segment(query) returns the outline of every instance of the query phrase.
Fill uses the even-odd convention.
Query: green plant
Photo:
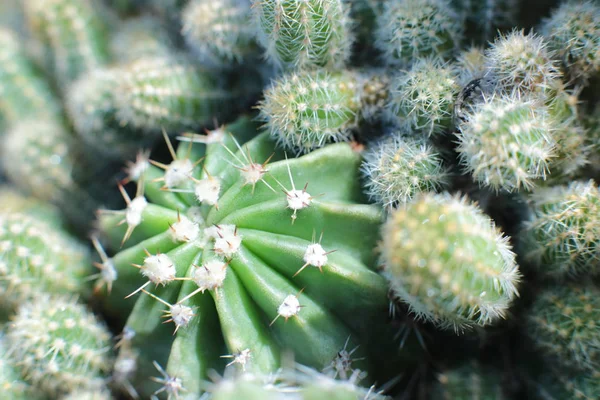
[[[503,394],[502,379],[500,372],[475,362],[470,362],[454,368],[443,371],[436,376],[437,380],[433,386],[430,396],[431,400],[440,399],[465,400],[479,399],[477,400],[502,400],[508,398]]]

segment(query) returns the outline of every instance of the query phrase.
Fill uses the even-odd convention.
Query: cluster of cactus
[[[8,399],[322,399],[597,399],[600,392],[600,332],[597,327],[600,193],[596,182],[600,175],[600,4],[589,0],[481,0],[1,0],[0,8],[0,386]]]

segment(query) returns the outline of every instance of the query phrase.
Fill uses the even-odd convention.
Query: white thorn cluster
[[[221,356],[221,358],[229,358],[233,360],[226,364],[226,368],[234,364],[239,364],[243,370],[241,371],[245,371],[245,367],[248,362],[250,361],[251,357],[251,353],[250,349],[245,349],[237,353],[230,355]]]
[[[278,308],[278,316],[284,317],[286,320],[289,318],[298,314],[301,308],[298,298],[294,295],[288,295],[280,305]]]
[[[236,226],[231,224],[225,224],[221,225],[216,225],[205,229],[205,237],[208,239],[214,239],[214,244],[213,249],[215,253],[226,258],[231,258],[237,253],[241,245],[242,240],[241,236],[237,234]]]
[[[163,377],[158,378],[154,377],[150,378],[154,381],[163,385],[158,390],[154,392],[154,395],[157,395],[161,393],[166,393],[169,399],[175,398],[175,399],[179,398],[180,391],[185,391],[182,380],[179,378],[174,376],[170,376],[156,361],[153,361],[153,364]]]
[[[191,307],[179,304],[175,304],[170,306],[168,314],[171,318],[172,322],[174,322],[176,326],[176,330],[180,328],[180,327],[184,327],[188,325],[194,315],[193,310]]]
[[[328,262],[327,252],[323,248],[319,243],[311,243],[307,248],[303,257],[304,262],[308,265],[310,265],[320,269]]]
[[[166,188],[173,188],[179,186],[191,177],[193,172],[194,167],[192,163],[189,159],[185,159],[181,160],[175,160],[170,163],[166,170],[164,174],[164,180]]]
[[[216,205],[219,198],[221,187],[221,183],[219,179],[213,177],[209,177],[204,179],[196,181],[195,185],[194,190],[195,195],[199,202],[210,205]]]
[[[244,179],[244,183],[245,185],[249,184],[254,185],[264,178],[263,177],[267,171],[261,164],[255,163],[251,163],[240,169],[242,178]]]
[[[226,277],[227,271],[227,263],[217,259],[207,260],[202,266],[196,268],[193,273],[192,279],[198,286],[201,291],[217,289],[217,288],[221,287]]]
[[[200,229],[197,223],[194,222],[184,216],[180,216],[178,221],[172,224],[170,230],[171,236],[174,242],[187,242],[196,240],[200,234]]]
[[[290,191],[286,192],[288,207],[295,212],[310,206],[311,202],[312,202],[312,198],[310,194],[304,190],[299,190],[295,189]]]
[[[139,225],[142,221],[142,216],[144,211],[148,204],[147,199],[143,196],[136,196],[130,203],[127,207],[125,215],[125,220],[128,226],[133,228]]]
[[[147,278],[152,282],[156,284],[161,284],[163,285],[175,279],[176,271],[175,265],[171,259],[165,254],[159,254],[155,255],[152,255],[145,258],[143,266],[141,267],[142,275]]]

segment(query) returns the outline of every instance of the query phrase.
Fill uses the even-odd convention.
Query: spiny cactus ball
[[[18,365],[26,379],[52,397],[56,397],[78,389],[95,389],[103,386],[103,376],[110,368],[111,335],[107,329],[93,314],[71,297],[65,296],[49,296],[45,295],[22,305],[9,325],[7,335],[7,343],[11,356],[18,360]]]
[[[484,367],[478,363],[471,362],[464,365],[447,370],[437,375],[437,382],[433,385],[432,392],[429,398],[433,400],[503,400],[509,399],[503,395],[502,377],[501,372],[493,369]]]
[[[553,276],[560,276],[595,273],[600,272],[598,265],[600,261],[600,193],[597,185],[594,181],[582,182],[575,181],[567,186],[557,186],[549,188],[541,188],[534,191],[532,196],[533,218],[525,224],[523,234],[526,255],[537,262],[542,269],[543,273]]]
[[[219,1],[207,0],[191,0],[182,11],[182,22],[183,28],[182,32],[190,48],[203,60],[210,61],[220,65],[225,65],[231,61],[241,62],[246,54],[256,47],[253,43],[254,26],[250,20],[251,16],[250,2],[246,0],[223,0]]]
[[[5,337],[0,340],[0,386],[4,398],[12,400],[43,400],[45,396],[24,380],[15,364],[17,360],[11,357],[6,348]]]
[[[320,70],[315,72],[300,72],[285,76],[276,81],[264,93],[265,99],[260,105],[261,115],[264,120],[270,133],[283,148],[301,152],[308,152],[333,141],[348,141],[350,137],[352,128],[356,126],[361,105],[358,79],[353,72],[346,71],[331,73]]]
[[[508,34],[499,36],[486,51],[486,64],[490,78],[503,90],[509,93],[527,94],[536,92],[543,93],[561,74],[553,58],[554,53],[550,51],[544,38],[534,33],[525,34],[523,30],[514,30]]]
[[[3,212],[0,216],[0,292],[1,298],[0,307],[11,311],[23,302],[33,299],[41,293],[87,293],[87,283],[85,278],[90,274],[90,261],[87,249],[58,226],[50,225],[46,223],[38,217],[28,216],[16,212],[9,213]]]
[[[588,371],[598,371],[600,364],[600,331],[598,325],[600,306],[600,293],[599,289],[591,285],[576,286],[572,284],[563,284],[550,287],[537,295],[526,317],[526,327],[525,331],[530,338],[535,347],[551,358],[552,363],[556,361],[561,365]]]
[[[479,184],[487,186],[495,190],[517,191],[521,189],[530,190],[535,186],[535,179],[545,179],[556,146],[553,136],[553,128],[550,122],[547,108],[534,101],[511,96],[496,95],[477,105],[465,114],[465,122],[459,126],[460,131],[458,135],[459,145],[457,149],[465,169]]]
[[[383,51],[386,62],[391,65],[397,65],[408,66],[416,60],[425,57],[438,58],[448,60],[460,46],[464,31],[463,22],[456,13],[448,0],[416,0],[412,1],[387,1],[382,15],[378,19],[378,25],[375,44]]]
[[[255,24],[258,28],[258,38],[271,62],[286,68],[309,68],[322,67],[334,69],[342,66],[349,56],[353,38],[350,28],[349,8],[347,4],[341,0],[251,0],[255,18]]]
[[[139,17],[129,18],[123,21],[118,25],[118,29],[113,34],[110,39],[110,48],[114,58],[120,63],[132,62],[139,59],[155,56],[168,56],[172,54],[174,46],[172,39],[160,19],[147,15],[143,15]]]
[[[550,49],[556,52],[563,65],[568,76],[574,80],[585,81],[597,75],[600,71],[600,6],[596,1],[584,0],[572,0],[564,2],[552,12],[551,16],[542,23],[541,31],[548,42]]]
[[[450,129],[453,121],[453,109],[454,101],[460,89],[457,77],[453,68],[434,60],[425,59],[415,63],[407,73],[399,75],[392,83],[390,106],[391,113],[400,119],[400,123],[408,129],[421,130],[428,135],[440,133]]]
[[[445,186],[448,182],[448,177],[440,156],[426,139],[412,136],[398,132],[390,136],[387,136],[372,144],[364,154],[364,160],[361,168],[365,182],[364,187],[373,200],[385,206],[390,207],[397,203],[406,203],[422,192],[435,191]]]
[[[475,205],[462,198],[444,194],[423,194],[411,203],[392,212],[382,230],[382,261],[385,275],[390,282],[392,293],[406,303],[416,316],[446,328],[453,328],[458,331],[475,325],[482,326],[492,324],[505,317],[512,300],[518,295],[517,285],[520,279],[520,273],[507,238],[499,232],[492,221]]]

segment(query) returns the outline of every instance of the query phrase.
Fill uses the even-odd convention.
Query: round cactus
[[[266,54],[272,62],[286,68],[304,68],[325,67],[333,69],[340,68],[349,57],[353,38],[350,28],[349,10],[347,5],[341,0],[254,0],[252,5],[257,28],[259,41],[266,50]]]
[[[300,152],[307,152],[320,147],[331,141],[349,141],[351,134],[351,129],[357,126],[359,112],[361,105],[358,77],[347,71],[336,73],[330,73],[323,71],[294,73],[277,80],[270,88],[265,91],[264,100],[260,105],[262,119],[266,120],[268,130],[282,147]]]
[[[109,389],[96,389],[94,390],[80,390],[74,391],[60,398],[60,400],[114,400],[110,393]]]
[[[550,51],[544,38],[534,33],[525,34],[523,30],[514,30],[508,34],[499,36],[486,51],[486,64],[490,78],[504,91],[517,94],[542,93],[557,79],[562,75],[553,57],[554,53]]]
[[[18,366],[27,380],[53,398],[72,391],[82,389],[94,389],[103,387],[103,375],[110,367],[111,336],[107,329],[91,312],[71,298],[64,296],[41,296],[33,301],[25,303],[21,306],[9,325],[7,335],[7,345],[12,357],[18,360]]]
[[[541,30],[549,44],[549,48],[556,52],[570,78],[584,81],[598,75],[600,71],[600,6],[596,1],[576,0],[565,2],[553,11],[550,17],[542,23]]]
[[[24,380],[15,364],[16,364],[16,360],[8,353],[6,346],[6,341],[3,337],[0,341],[0,387],[2,388],[3,396],[8,399],[15,400],[43,400],[45,396]]]
[[[452,126],[453,118],[453,107],[454,101],[459,91],[458,79],[452,67],[445,65],[433,60],[423,60],[415,63],[410,71],[399,76],[392,83],[390,106],[391,113],[399,118],[402,125],[408,129],[421,130],[430,135],[449,130]]]
[[[489,217],[485,216],[480,209],[463,198],[453,197],[448,194],[424,194],[406,206],[392,212],[382,230],[382,260],[385,275],[390,282],[392,292],[409,306],[410,310],[418,317],[446,328],[453,328],[458,331],[477,325],[482,326],[492,324],[505,317],[512,300],[518,295],[517,285],[521,276],[507,237],[500,234]]]
[[[110,37],[110,45],[111,53],[117,61],[121,63],[132,62],[141,58],[145,58],[155,56],[166,56],[172,54],[172,50],[174,45],[165,27],[159,19],[149,16],[141,16],[127,19],[120,23],[117,31]]]
[[[490,368],[484,368],[477,363],[473,362],[443,372],[437,375],[437,381],[433,386],[429,399],[434,400],[503,400],[509,398],[504,396],[503,392],[502,377],[500,372]]]
[[[442,159],[427,140],[400,133],[396,133],[380,140],[372,145],[364,154],[364,161],[361,167],[365,182],[365,188],[370,197],[375,201],[387,207],[391,207],[397,203],[407,203],[420,193],[437,190],[445,186],[448,182],[448,175],[442,163]]]
[[[62,85],[66,85],[77,78],[83,73],[104,64],[109,61],[107,31],[96,4],[89,0],[27,0],[23,2],[29,26],[32,32],[46,45],[48,65],[52,66],[55,76]]]
[[[99,223],[110,247],[124,246],[112,259],[119,275],[105,304],[108,312],[132,310],[125,327],[135,332],[133,347],[144,345],[139,357],[147,357],[148,343],[156,343],[156,349],[166,346],[165,353],[138,360],[139,376],[149,376],[144,370],[154,360],[165,369],[164,380],[179,378],[189,394],[200,391],[200,379],[226,360],[230,368],[271,373],[278,369],[280,352],[290,348],[298,361],[318,369],[326,368],[346,346],[353,348],[364,339],[367,332],[379,331],[375,343],[363,342],[352,359],[367,356],[372,348],[385,347],[388,342],[386,319],[387,287],[384,279],[373,270],[375,259],[373,252],[381,219],[381,208],[363,204],[359,180],[360,156],[346,143],[330,145],[299,158],[287,160],[266,132],[256,135],[256,126],[246,118],[233,124],[202,135],[185,135],[172,163],[149,167],[140,179],[135,198],[126,197],[127,210],[101,212]],[[160,315],[165,315],[174,327],[161,328]],[[351,368],[368,369],[368,360],[357,361]],[[395,359],[388,349],[385,355],[387,365]],[[138,293],[140,297],[134,302],[127,298]],[[328,288],[340,288],[333,294]],[[204,154],[204,165],[199,165]]]
[[[446,60],[450,59],[461,44],[463,37],[463,22],[455,12],[448,0],[418,0],[416,1],[390,1],[386,3],[384,10],[378,21],[378,28],[376,34],[376,45],[383,51],[387,64],[409,66],[416,60],[426,57],[438,58]]]
[[[191,0],[182,11],[183,34],[190,48],[203,60],[210,61],[218,65],[225,65],[233,61],[241,62],[247,54],[256,47],[253,40],[255,27],[250,22],[251,12],[249,0],[222,0],[218,1],[208,0]]]
[[[548,165],[554,154],[556,144],[553,136],[554,128],[548,116],[548,109],[534,101],[511,96],[496,95],[478,104],[465,114],[465,122],[459,126],[460,131],[458,135],[459,145],[457,149],[466,172],[471,173],[476,181],[495,190],[517,191],[521,189],[530,190],[534,187],[536,179],[544,179],[548,170]]]
[[[43,117],[56,118],[60,113],[60,104],[53,94],[49,86],[32,62],[28,58],[17,37],[13,32],[5,28],[0,27],[0,119],[4,120],[5,125],[9,126],[27,118],[38,118]]]
[[[90,262],[89,254],[86,248],[71,236],[57,226],[48,224],[42,219],[18,213],[6,213],[0,214],[0,293],[2,297],[0,305],[3,309],[12,311],[22,302],[31,300],[41,293],[84,293],[88,291],[86,278],[91,272],[89,268]]]
[[[588,372],[582,373],[581,371],[565,369],[556,369],[551,373],[546,372],[534,382],[530,386],[530,392],[534,398],[542,400],[561,400],[565,399],[584,400],[595,400],[600,398],[600,371]]]
[[[114,95],[117,103],[117,117],[121,124],[153,132],[159,132],[163,129],[177,131],[198,127],[210,123],[219,110],[233,95],[221,88],[212,76],[184,58],[177,56],[156,56],[135,61],[120,69],[120,81]]]
[[[541,351],[554,362],[558,361],[559,365],[573,367],[581,370],[598,371],[600,364],[600,334],[597,324],[600,307],[600,291],[595,287],[590,285],[578,286],[561,284],[554,286],[544,291],[537,296],[526,317],[526,331],[535,347]]]
[[[566,186],[560,186],[538,189],[532,194],[533,218],[525,224],[522,234],[525,242],[524,250],[527,256],[535,261],[543,268],[543,272],[552,276],[559,276],[598,273],[597,266],[600,261],[600,193],[595,182],[574,182]]]
[[[30,196],[24,195],[8,185],[0,185],[0,204],[2,204],[2,213],[21,213],[42,220],[46,223],[53,226],[61,227],[63,223],[59,209],[50,204]]]

